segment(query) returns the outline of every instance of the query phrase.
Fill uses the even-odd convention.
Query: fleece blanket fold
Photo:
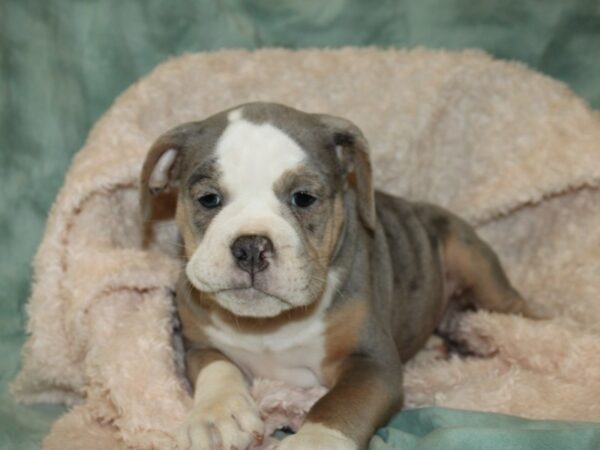
[[[189,393],[181,374],[172,303],[173,287],[181,264],[177,259],[175,224],[165,221],[150,248],[143,250],[137,188],[140,168],[149,146],[158,135],[181,122],[196,120],[240,103],[255,100],[277,101],[305,110],[345,116],[360,126],[370,142],[377,187],[408,198],[436,202],[467,218],[497,250],[513,282],[537,310],[551,317],[543,322],[480,312],[463,316],[454,333],[481,357],[439,359],[424,351],[408,365],[405,375],[408,408],[432,405],[516,414],[530,418],[599,421],[600,414],[600,207],[600,117],[561,84],[515,63],[494,60],[481,52],[403,51],[349,48],[336,50],[290,50],[230,51],[188,55],[167,61],[121,95],[93,129],[84,147],[75,158],[52,210],[34,264],[34,287],[28,306],[28,340],[23,350],[22,369],[11,389],[21,402],[63,402],[74,406],[54,426],[43,444],[45,449],[92,448],[174,448],[173,434],[190,405]],[[272,394],[259,387],[254,391],[272,428],[281,424],[281,416],[295,422],[307,407],[264,400]]]

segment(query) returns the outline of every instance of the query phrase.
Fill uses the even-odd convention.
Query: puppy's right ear
[[[179,183],[181,161],[185,146],[191,137],[200,133],[200,127],[197,121],[179,126],[169,131],[158,138],[150,149],[142,168],[140,182],[140,206],[143,222],[147,223],[157,215],[158,203],[160,198],[174,197]]]
[[[374,231],[376,224],[375,195],[373,184],[369,145],[361,130],[353,123],[346,119],[325,114],[315,114],[320,122],[325,125],[332,135],[333,145],[339,160],[344,164],[348,182],[357,191],[359,216],[363,223],[369,230]]]

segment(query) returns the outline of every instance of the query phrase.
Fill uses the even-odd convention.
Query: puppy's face
[[[192,285],[236,316],[273,317],[286,310],[308,305],[320,298],[325,286],[329,264],[338,246],[346,214],[344,206],[348,175],[354,174],[355,185],[360,172],[356,166],[368,164],[364,139],[356,127],[346,121],[326,116],[308,114],[276,104],[253,103],[219,114],[201,122],[181,126],[161,137],[150,152],[142,174],[142,182],[152,194],[172,187],[178,190],[176,219],[183,238],[187,260],[185,272]],[[148,208],[149,196],[142,195],[143,207]],[[369,183],[364,188],[372,191],[369,177],[360,184]]]

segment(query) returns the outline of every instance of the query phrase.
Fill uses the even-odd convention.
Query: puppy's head
[[[162,135],[151,148],[143,167],[141,179],[141,207],[146,219],[150,219],[156,207],[156,199],[167,192],[177,192],[176,220],[183,238],[187,260],[185,272],[191,284],[234,315],[256,317],[273,317],[286,310],[308,305],[320,298],[326,283],[328,268],[337,246],[347,214],[357,212],[365,227],[374,228],[373,190],[367,143],[359,129],[349,121],[331,116],[305,113],[285,106],[268,103],[251,103],[218,114],[200,122],[184,124]],[[357,194],[347,196],[355,201],[350,211],[345,210],[345,199],[351,189]]]

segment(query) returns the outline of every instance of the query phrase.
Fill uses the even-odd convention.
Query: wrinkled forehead
[[[198,171],[206,170],[218,174],[224,184],[240,193],[248,192],[260,185],[265,187],[273,184],[284,174],[306,168],[321,174],[326,178],[336,176],[337,164],[332,137],[323,126],[311,115],[278,105],[248,105],[221,113],[204,121],[202,132],[194,139],[198,141],[188,143],[188,153],[186,157],[185,168],[188,178]]]

